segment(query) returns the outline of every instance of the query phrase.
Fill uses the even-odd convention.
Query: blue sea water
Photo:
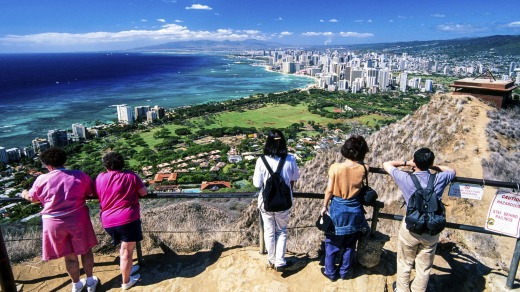
[[[250,66],[254,61],[232,58],[221,55],[149,53],[64,53],[59,54],[12,54],[0,55],[0,146],[8,148],[28,146],[35,137],[46,137],[48,129],[70,129],[73,123],[81,123],[87,126],[92,125],[94,121],[111,122],[118,118],[114,105],[125,104],[130,106],[155,105],[167,108],[245,97],[257,93],[270,93],[304,87],[315,81],[307,77],[287,75],[266,71],[262,66]]]

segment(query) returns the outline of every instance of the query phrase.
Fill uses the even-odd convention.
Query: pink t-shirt
[[[93,195],[93,181],[88,175],[81,171],[77,170],[55,169],[46,174],[41,175],[37,177],[33,185],[29,191],[29,195],[32,200],[38,200],[43,204],[43,209],[40,213],[44,216],[58,216],[65,215],[77,210],[85,205],[87,196]]]
[[[140,208],[138,191],[145,187],[138,175],[131,171],[109,171],[105,173],[100,173],[96,179],[96,191],[99,198],[101,210],[101,221],[104,228],[119,226],[132,222],[140,218]]]

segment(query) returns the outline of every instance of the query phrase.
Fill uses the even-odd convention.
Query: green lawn
[[[217,123],[205,127],[207,128],[228,127],[236,126],[261,128],[265,127],[284,128],[289,126],[294,123],[306,123],[311,120],[317,124],[324,125],[328,123],[342,123],[344,120],[331,119],[312,114],[307,109],[307,105],[300,104],[296,106],[292,106],[285,104],[281,104],[277,105],[269,105],[262,108],[240,112],[227,112],[217,115],[215,119]],[[194,123],[202,123],[202,118],[197,118]]]
[[[363,116],[354,118],[351,120],[357,121],[362,124],[366,125],[370,127],[373,127],[378,124],[377,123],[378,121],[382,121],[392,119],[394,118],[382,116],[377,114],[371,114]]]
[[[285,104],[280,104],[276,105],[269,105],[262,108],[240,112],[226,112],[220,113],[212,117],[214,123],[207,125],[202,117],[190,119],[188,122],[190,129],[194,134],[203,124],[205,128],[230,127],[236,126],[262,128],[286,128],[292,124],[302,122],[306,124],[310,121],[314,121],[316,124],[325,125],[329,123],[344,123],[347,119],[331,119],[312,114],[307,110],[307,105],[301,104],[296,106],[292,106]],[[351,119],[351,121],[357,121],[361,123],[372,127],[376,125],[378,121],[389,119],[386,117],[375,114],[368,115]],[[156,128],[148,132],[142,132],[140,135],[151,149],[164,139],[154,139],[153,134],[161,128]],[[170,124],[165,126],[174,136],[176,129],[184,127],[179,125]],[[308,132],[307,136],[315,136],[318,132]],[[144,148],[137,146],[133,148],[139,152]],[[136,165],[137,161],[130,160],[130,165]]]

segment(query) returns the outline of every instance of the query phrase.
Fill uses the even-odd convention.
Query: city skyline
[[[0,13],[0,53],[31,52],[65,52],[121,50],[178,41],[209,40],[221,41],[225,40],[238,41],[253,39],[292,45],[347,45],[422,40],[435,40],[510,34],[520,34],[520,17],[516,12],[517,4],[513,1],[472,1],[470,5],[456,1],[441,0],[427,5],[419,5],[414,1],[383,2],[377,1],[368,7],[366,2],[329,1],[325,4],[319,4],[313,1],[264,1],[260,3],[251,1],[214,1],[153,0],[128,2],[112,1],[71,2],[60,0],[49,2],[29,0],[21,2],[10,1],[4,4]]]

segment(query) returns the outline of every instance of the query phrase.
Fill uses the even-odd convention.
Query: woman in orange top
[[[357,240],[362,233],[368,231],[369,227],[364,215],[364,211],[360,199],[357,195],[362,186],[365,173],[363,162],[366,154],[369,150],[366,140],[361,136],[356,135],[349,138],[344,144],[341,149],[341,153],[346,160],[340,163],[335,163],[330,167],[327,187],[325,193],[324,202],[321,214],[329,212],[335,228],[334,233],[326,234],[325,245],[325,267],[321,273],[333,282],[339,277],[346,280],[351,263]],[[335,256],[343,247],[344,253],[342,257],[342,262],[337,272],[335,264]]]

